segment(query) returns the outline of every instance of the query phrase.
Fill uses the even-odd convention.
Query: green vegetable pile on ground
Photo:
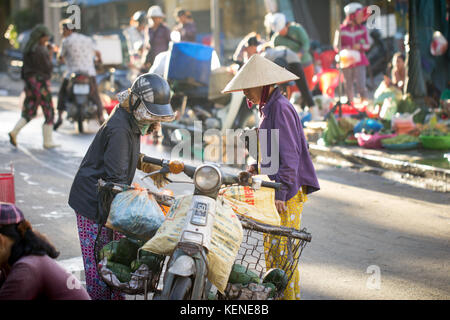
[[[385,145],[392,145],[408,143],[416,142],[420,142],[420,139],[417,137],[405,134],[401,134],[394,137],[381,140],[382,144]]]
[[[421,135],[426,136],[445,136],[450,135],[450,134],[442,131],[443,130],[433,129],[426,129],[421,132]]]

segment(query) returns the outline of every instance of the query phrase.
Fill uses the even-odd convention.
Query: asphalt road
[[[440,193],[415,188],[368,173],[351,171],[350,169],[316,164],[321,190],[309,196],[303,212],[302,223],[312,234],[312,242],[305,247],[301,260],[302,299],[450,299],[450,198],[448,193]],[[15,170],[16,202],[36,229],[48,235],[61,252],[58,262],[82,278],[82,263],[74,212],[67,204],[68,195],[73,178],[97,127],[94,122],[89,125],[90,134],[78,135],[73,125],[66,122],[54,136],[55,142],[63,144],[59,149],[49,151],[42,148],[41,115],[22,130],[18,139],[20,147],[16,149],[9,145],[7,133],[14,125],[20,116],[19,97],[0,97],[0,172],[7,172],[12,160]],[[189,193],[193,188],[188,185],[169,185],[176,194]],[[163,149],[144,144],[142,149],[146,154],[163,155]],[[139,174],[135,180],[146,186],[152,185],[141,181]]]

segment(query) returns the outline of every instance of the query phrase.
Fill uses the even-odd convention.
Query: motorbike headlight
[[[219,170],[215,167],[210,165],[206,165],[199,167],[196,171],[194,175],[194,183],[196,187],[200,190],[204,192],[209,192],[215,189],[220,187],[221,183],[221,174]]]

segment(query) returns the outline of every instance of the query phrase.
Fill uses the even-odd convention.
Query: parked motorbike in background
[[[128,76],[128,70],[111,67],[99,73],[97,73],[96,80],[99,92],[101,96],[104,108],[109,116],[110,112],[111,113],[115,106],[119,103],[117,99],[117,94],[131,87],[131,82]]]
[[[4,53],[4,57],[7,70],[6,70],[9,77],[14,81],[19,81],[21,78],[21,71],[23,64],[23,55],[21,51],[14,49],[6,49]]]
[[[163,67],[153,66],[150,72],[162,72],[161,75],[167,79],[173,91],[172,105],[179,115],[178,119],[171,123],[162,123],[162,129],[163,137],[162,144],[170,146],[176,145],[183,137],[179,130],[184,129],[193,135],[195,131],[194,122],[199,120],[202,124],[202,131],[210,129],[217,129],[224,134],[227,129],[243,128],[247,127],[251,128],[257,124],[258,114],[255,107],[252,111],[247,108],[245,97],[242,92],[222,94],[221,91],[232,77],[237,70],[230,67],[222,67],[214,50],[210,47],[195,43],[180,42],[172,43],[163,60],[155,59],[155,64],[160,63]]]

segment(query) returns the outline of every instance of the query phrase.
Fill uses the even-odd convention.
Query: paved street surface
[[[312,233],[312,242],[305,248],[301,261],[302,299],[450,299],[450,194],[417,189],[373,174],[353,171],[349,169],[315,164],[322,190],[310,196],[303,212],[302,226]],[[72,124],[65,122],[58,132],[54,134],[54,140],[63,145],[55,150],[49,151],[42,148],[42,115],[27,125],[18,136],[19,149],[15,149],[9,143],[7,133],[20,117],[20,97],[0,97],[0,172],[7,172],[12,160],[15,168],[16,202],[36,229],[48,235],[61,252],[58,262],[82,278],[82,263],[74,212],[67,204],[68,195],[74,175],[98,127],[95,123],[90,123],[87,134],[79,135]],[[149,155],[160,156],[164,153],[162,148],[144,144],[141,150]],[[192,191],[192,185],[173,184],[168,186],[178,195]],[[152,187],[151,182],[141,182],[139,172],[135,180],[144,186]]]

